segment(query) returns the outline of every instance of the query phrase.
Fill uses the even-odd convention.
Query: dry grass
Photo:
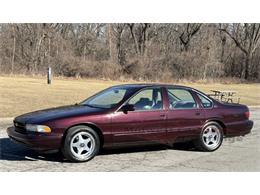
[[[74,79],[63,79],[55,78],[52,85],[46,85],[46,78],[41,77],[35,78],[17,76],[13,77],[7,76],[0,76],[0,117],[12,117],[23,113],[45,108],[71,104],[81,101],[87,97],[100,90],[116,84],[121,84],[127,82],[96,80],[82,79],[78,80]],[[186,86],[193,87],[207,93],[209,93],[211,89],[232,90],[237,91],[239,96],[241,96],[241,103],[249,105],[260,105],[260,84],[216,84],[212,83],[208,84],[192,83],[185,83]]]

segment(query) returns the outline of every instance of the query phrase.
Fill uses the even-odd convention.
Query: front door
[[[156,87],[152,88],[147,88],[143,89],[136,94],[127,102],[124,104],[129,104],[134,105],[134,111],[130,111],[126,112],[118,111],[112,115],[112,129],[114,136],[114,143],[133,143],[144,142],[144,143],[161,141],[166,135],[166,122],[165,124],[166,116],[166,112],[163,105],[162,91],[160,87]]]

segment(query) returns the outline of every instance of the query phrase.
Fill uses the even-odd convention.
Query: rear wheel
[[[68,130],[68,132],[65,138],[64,143],[62,148],[62,152],[63,154],[68,160],[76,162],[83,162],[87,161],[91,159],[99,152],[100,144],[99,136],[97,134],[92,128],[85,126],[75,126]]]
[[[218,123],[214,122],[209,122],[209,123],[205,125],[200,134],[199,138],[195,141],[195,145],[199,150],[206,151],[214,151],[218,149],[221,145],[223,140],[223,130],[221,126]]]

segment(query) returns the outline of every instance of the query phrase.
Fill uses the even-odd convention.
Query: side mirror
[[[124,112],[125,113],[127,113],[129,111],[134,111],[135,110],[134,105],[130,104],[125,104],[127,105],[122,106],[120,110]]]

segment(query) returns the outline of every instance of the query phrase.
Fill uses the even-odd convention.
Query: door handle
[[[166,114],[160,114],[161,119],[162,118],[165,118],[166,116]]]
[[[196,112],[195,115],[198,116],[202,114],[200,112]]]

